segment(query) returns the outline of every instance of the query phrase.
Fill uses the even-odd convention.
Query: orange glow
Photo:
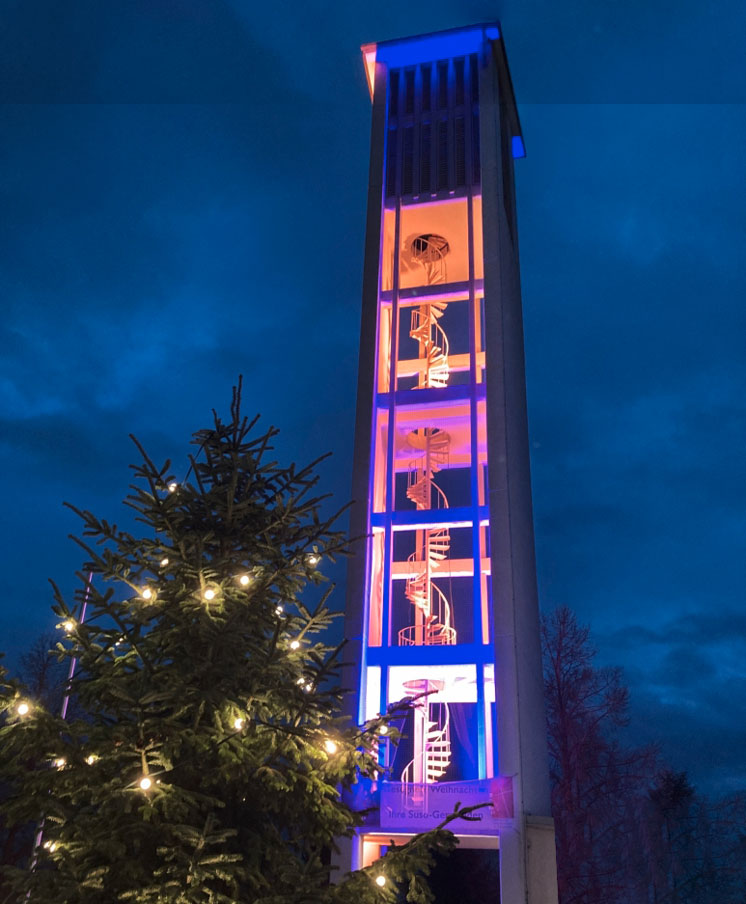
[[[381,646],[382,640],[383,579],[384,541],[384,532],[374,530],[371,543],[371,571],[370,580],[369,635],[368,642],[370,646]]]
[[[375,448],[372,502],[374,512],[383,512],[385,508],[386,498],[387,458],[386,454],[388,441],[388,424],[389,416],[388,411],[379,411],[376,419]]]
[[[376,55],[377,45],[375,43],[371,44],[362,45],[361,50],[363,54],[363,58],[370,96],[372,101],[374,96]]]
[[[378,381],[378,392],[388,392],[390,381],[391,349],[391,318],[392,314],[391,305],[380,308],[379,329]]]
[[[373,842],[368,841],[367,837],[363,842],[362,865],[361,863],[362,868],[369,867],[381,857],[381,851],[382,843],[377,841]],[[383,844],[388,845],[390,841],[386,840]]]
[[[481,196],[468,190],[467,196],[444,192],[413,197],[382,208],[380,239],[376,364],[377,372],[370,483],[366,644],[370,648],[398,647],[397,661],[408,663],[407,648],[445,648],[464,643],[488,643],[490,622],[490,564],[485,470],[487,459],[486,406],[483,382],[486,365],[484,334],[484,271]],[[366,709],[377,712],[383,687],[388,701],[411,695],[432,694],[414,705],[409,726],[412,758],[399,774],[399,781],[421,785],[441,781],[453,764],[450,704],[477,703],[477,665],[435,666],[439,655],[419,649],[409,665],[385,667],[366,689]],[[362,47],[371,96],[374,90],[376,46]],[[379,856],[378,847],[367,837],[362,847],[365,864]],[[492,731],[491,710],[480,718]],[[397,668],[407,676],[397,685]],[[467,668],[470,678],[453,672]],[[482,756],[494,754],[491,745]]]
[[[428,285],[426,271],[413,253],[412,242],[419,235],[433,233],[446,238],[450,247],[446,258],[447,278],[437,281],[448,284],[466,282],[469,278],[468,237],[468,207],[466,198],[458,198],[401,206],[400,227],[399,267],[400,290]],[[384,291],[392,289],[389,263],[393,260],[395,225],[395,211],[385,210],[383,226],[382,282],[381,286]],[[483,279],[482,204],[480,196],[474,196],[473,201],[474,276],[478,280]],[[443,292],[437,295],[443,299]]]

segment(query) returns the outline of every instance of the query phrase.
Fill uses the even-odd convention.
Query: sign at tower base
[[[438,826],[448,816],[452,814],[457,803],[462,807],[485,805],[471,814],[469,818],[452,823],[451,829],[458,834],[495,834],[514,816],[512,778],[503,776],[480,780],[424,784],[389,782],[382,782],[380,793],[380,825],[381,829],[426,831]]]

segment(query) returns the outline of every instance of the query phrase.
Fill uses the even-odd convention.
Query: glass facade
[[[387,748],[382,755],[394,781],[426,784],[487,778],[497,774],[494,703],[486,427],[482,216],[479,143],[479,64],[477,50],[388,68],[377,314],[375,394],[370,455],[364,647],[360,719],[372,716],[400,698],[418,696],[396,753]]]

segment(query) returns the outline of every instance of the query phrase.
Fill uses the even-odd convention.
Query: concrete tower
[[[463,803],[492,802],[480,821],[456,827],[462,847],[499,848],[501,904],[551,904],[557,900],[554,828],[551,820],[531,501],[521,305],[513,165],[525,153],[499,25],[491,23],[362,47],[373,107],[354,465],[352,536],[365,536],[349,568],[346,631],[354,664],[347,678],[358,691],[356,717],[362,722],[404,697],[416,697],[398,749],[383,744],[380,757],[390,779],[369,792],[375,812],[352,845],[351,864],[356,867],[378,858],[391,838],[405,838],[437,824],[458,799]]]

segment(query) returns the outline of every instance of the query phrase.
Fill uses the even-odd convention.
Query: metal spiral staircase
[[[407,580],[405,593],[408,600],[415,607],[416,623],[399,631],[399,645],[450,645],[456,643],[456,633],[451,623],[451,608],[448,600],[440,588],[433,582],[433,573],[442,566],[450,550],[450,534],[448,528],[436,528],[417,532],[417,548],[409,557],[410,575]],[[407,496],[420,511],[436,508],[448,508],[448,499],[434,480],[434,475],[446,464],[450,439],[448,433],[438,428],[423,428],[408,434],[408,444],[422,455],[410,463]]]
[[[410,574],[406,583],[406,597],[414,607],[415,623],[399,630],[398,639],[401,646],[452,645],[458,642],[449,601],[432,577],[448,558],[451,542],[448,528],[434,528],[417,531],[417,549],[409,556]],[[437,781],[446,771],[451,761],[450,714],[446,703],[430,703],[425,695],[414,708],[414,757],[402,772],[401,782],[431,783]],[[435,476],[448,462],[450,435],[438,427],[424,427],[409,432],[407,441],[414,454],[408,473],[407,497],[419,510],[448,509],[448,498],[435,481]],[[448,339],[439,322],[447,307],[447,302],[436,300],[413,309],[409,336],[418,343],[421,366],[417,388],[441,388],[447,385],[450,372],[448,361],[449,351]],[[412,243],[412,256],[424,267],[427,286],[447,282],[445,256],[448,251],[448,241],[437,235],[420,235]],[[442,688],[444,684],[427,678],[406,683],[409,690],[426,695]]]
[[[405,767],[401,775],[401,781],[408,783],[433,783],[444,775],[451,761],[450,716],[447,704],[440,702],[430,702],[429,695],[443,688],[444,682],[430,679],[405,682],[405,687],[414,693],[425,695],[415,703],[414,711],[415,715],[414,738],[415,755]]]

